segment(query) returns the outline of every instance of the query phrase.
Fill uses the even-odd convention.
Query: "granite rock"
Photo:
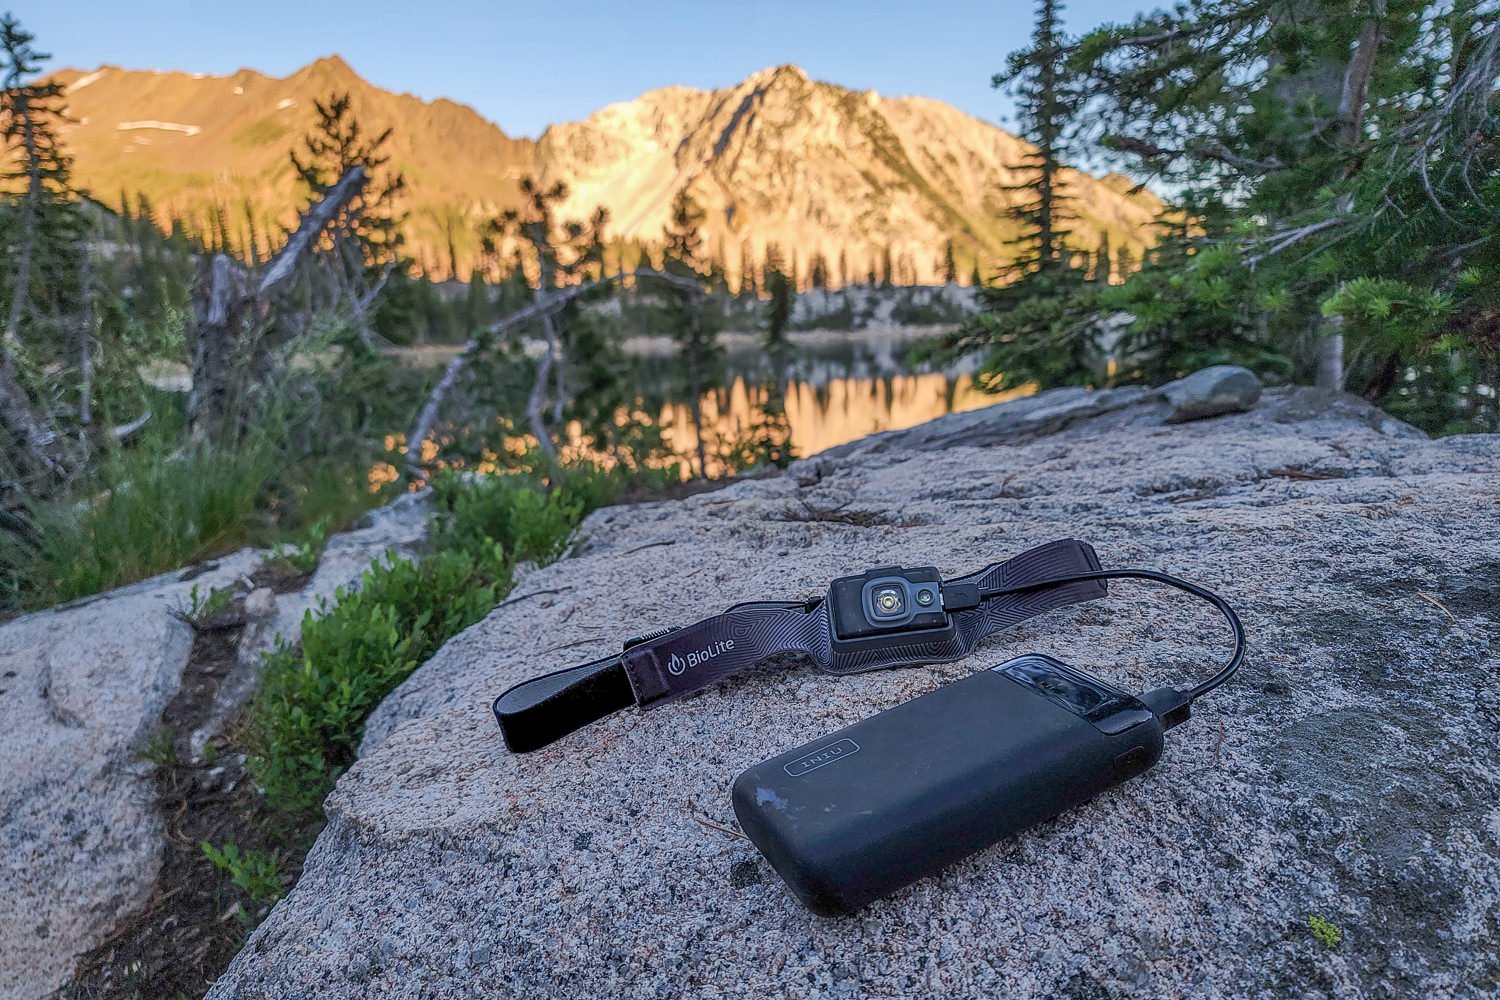
[[[188,607],[190,590],[235,587],[259,564],[261,554],[247,549],[221,560],[24,617],[0,627],[0,998],[36,998],[67,982],[76,956],[99,944],[117,919],[145,901],[161,862],[161,831],[151,765],[141,758],[147,739],[177,688],[193,644],[192,628],[173,613]]]
[[[307,583],[295,593],[281,595],[275,602],[273,613],[250,627],[241,646],[241,662],[257,662],[262,653],[280,642],[296,643],[302,621],[308,611],[317,609],[323,601],[332,601],[339,588],[356,586],[369,566],[388,552],[405,557],[411,557],[425,541],[427,517],[431,506],[430,495],[425,493],[405,494],[390,504],[372,511],[352,530],[331,536],[319,557],[318,565]]]
[[[196,586],[200,595],[222,587],[245,594],[240,620],[246,622],[236,666],[222,679],[208,715],[189,736],[189,751],[196,758],[254,688],[263,652],[275,641],[296,642],[304,614],[343,586],[356,584],[368,565],[388,551],[410,553],[423,541],[429,500],[407,496],[371,514],[357,529],[331,537],[310,580],[300,590],[276,596],[265,588],[252,589],[248,580],[269,554],[249,550],[0,625],[0,1000],[40,997],[67,982],[79,956],[101,943],[118,920],[147,900],[161,863],[161,835],[152,764],[142,758],[149,736],[178,688],[193,645],[193,630],[180,616]]]
[[[730,997],[809,996],[1337,997],[1494,996],[1500,971],[1500,665],[1496,643],[1500,573],[1500,437],[1429,439],[1353,398],[1275,388],[1251,412],[1169,426],[1160,396],[1061,391],[876,437],[795,464],[787,473],[680,500],[596,511],[572,556],[530,575],[512,597],[420,668],[371,719],[362,756],[325,804],[329,821],[295,885],[213,988],[211,997]],[[1224,633],[1210,611],[1153,586],[1117,585],[1108,599],[1035,619],[955,664],[833,678],[786,658],[656,712],[624,711],[530,756],[509,755],[487,710],[509,683],[610,652],[625,636],[714,613],[739,600],[815,596],[830,578],[882,563],[931,564],[955,574],[1062,535],[1091,540],[1107,566],[1155,566],[1216,588],[1239,607],[1251,639],[1244,671],[1171,733],[1164,761],[1143,777],[841,921],[811,917],[735,829],[729,786],[743,767],[1025,650],[1042,650],[1138,690],[1201,676],[1224,652]],[[1343,940],[1330,949],[1308,927],[1314,915],[1338,925]]]
[[[1182,422],[1246,411],[1252,408],[1261,396],[1262,385],[1258,377],[1246,368],[1230,365],[1218,365],[1205,368],[1160,387],[1158,391],[1171,406],[1165,419],[1169,423]]]

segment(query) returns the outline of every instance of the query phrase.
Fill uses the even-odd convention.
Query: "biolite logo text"
[[[680,676],[689,668],[698,666],[723,653],[733,650],[735,646],[735,642],[732,638],[716,642],[702,649],[688,652],[685,658],[673,653],[669,656],[667,666],[668,672],[675,676]]]

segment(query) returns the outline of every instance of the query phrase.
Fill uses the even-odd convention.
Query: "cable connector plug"
[[[952,583],[943,585],[942,592],[942,606],[944,611],[951,614],[977,607],[981,602],[982,597],[978,584],[968,583]]]
[[[1160,688],[1140,695],[1139,700],[1161,720],[1164,729],[1168,730],[1190,719],[1192,701],[1187,694],[1173,688]]]

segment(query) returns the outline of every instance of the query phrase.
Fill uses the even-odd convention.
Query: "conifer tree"
[[[719,352],[701,296],[674,285],[666,285],[663,292],[672,304],[667,320],[688,374],[687,388],[696,441],[697,475],[701,478],[707,475],[706,457],[707,445],[701,407],[703,394],[719,383],[716,374]],[[663,269],[668,273],[700,282],[708,282],[710,266],[704,258],[701,228],[705,215],[684,186],[674,195],[669,220],[664,232]]]
[[[390,276],[397,271],[404,271],[412,262],[404,255],[402,228],[404,218],[397,206],[406,184],[403,175],[389,168],[390,156],[387,148],[392,128],[368,136],[355,114],[351,95],[345,90],[314,101],[316,120],[302,141],[302,149],[290,152],[290,161],[311,203],[323,197],[353,166],[364,166],[370,179],[325,233],[324,246],[342,286],[338,297],[350,311],[359,339],[369,345],[371,332],[370,313]]]
[[[1200,251],[1143,269],[1116,292],[1133,303],[1154,303],[1131,327],[1130,337],[1182,358],[1193,353],[1196,317],[1233,294],[1251,297],[1223,309],[1229,359],[1280,358],[1291,377],[1352,388],[1437,428],[1499,422],[1491,387],[1500,373],[1490,319],[1500,305],[1500,281],[1489,252],[1500,211],[1500,120],[1494,95],[1500,80],[1500,8],[1490,0],[1363,0],[1340,6],[1297,0],[1190,0],[1176,8],[1143,14],[1130,24],[1103,26],[1079,41],[1069,66],[1091,93],[1092,136],[1140,174],[1158,177],[1183,194],[1185,228],[1198,231]],[[1422,398],[1426,413],[1406,410],[1405,372],[1454,387]]]
[[[1001,190],[1020,196],[1005,213],[1020,235],[1010,243],[1015,251],[996,285],[982,285],[977,264],[974,271],[982,310],[943,342],[948,355],[982,351],[987,385],[999,389],[1035,382],[1043,384],[1080,384],[1095,380],[1099,363],[1093,341],[1095,308],[1083,268],[1078,267],[1065,244],[1070,207],[1061,183],[1064,156],[1068,153],[1072,119],[1078,109],[1078,91],[1065,74],[1068,43],[1058,19],[1062,6],[1058,0],[1038,0],[1032,45],[1010,56],[1006,71],[992,78],[995,88],[1009,88],[1015,97],[1019,132],[1035,149],[1012,168],[1023,180]]]
[[[954,254],[954,242],[950,239],[945,242],[944,253],[940,273],[941,280],[946,284],[956,284],[958,280],[958,272]]]
[[[47,405],[54,390],[48,373],[56,364],[75,370],[74,339],[62,332],[82,324],[84,223],[70,179],[68,158],[60,151],[57,133],[64,119],[60,105],[63,92],[60,83],[35,80],[48,55],[33,49],[34,36],[11,14],[0,17],[0,71],[4,88],[0,98],[0,138],[5,143],[6,164],[0,178],[3,210],[0,214],[0,246],[3,250],[4,327],[0,334],[0,420],[10,439],[8,453],[19,479],[41,490],[67,476],[78,456]],[[85,333],[80,350],[89,350]]]

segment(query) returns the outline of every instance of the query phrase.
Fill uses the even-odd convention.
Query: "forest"
[[[610,254],[609,216],[558,218],[564,188],[524,181],[524,204],[490,221],[473,275],[461,296],[423,277],[402,250],[402,178],[385,153],[390,132],[368,134],[347,94],[329,94],[288,158],[305,194],[295,229],[241,232],[226,207],[213,220],[162,220],[142,194],[77,190],[60,140],[64,96],[23,24],[9,16],[0,27],[6,159],[0,207],[0,301],[5,314],[0,376],[4,602],[16,610],[80,596],[250,541],[291,541],[341,525],[391,492],[423,485],[444,462],[541,472],[586,455],[621,470],[717,475],[790,457],[776,397],[792,359],[785,339],[796,285],[837,283],[833,267],[816,265],[807,279],[776,250],[732,282],[704,253],[700,209],[682,192],[657,250]],[[1011,55],[993,83],[1012,92],[1031,155],[1017,165],[1014,254],[980,274],[981,312],[919,350],[922,361],[979,355],[988,387],[1157,384],[1212,362],[1243,363],[1267,380],[1347,389],[1436,434],[1497,428],[1497,154],[1495,86],[1500,69],[1500,22],[1492,2],[1193,2],[1073,37],[1060,28],[1060,3],[1040,2],[1031,46]],[[696,455],[674,472],[618,344],[632,330],[669,333],[679,347],[673,375],[693,404],[723,382],[715,334],[730,322],[762,329],[771,366],[764,420],[727,441],[699,432]],[[1106,266],[1071,240],[1067,165],[1108,164],[1168,198],[1152,253]],[[394,364],[391,348],[415,341],[461,345],[441,372]],[[161,363],[189,366],[191,391],[165,391],[150,373]]]

